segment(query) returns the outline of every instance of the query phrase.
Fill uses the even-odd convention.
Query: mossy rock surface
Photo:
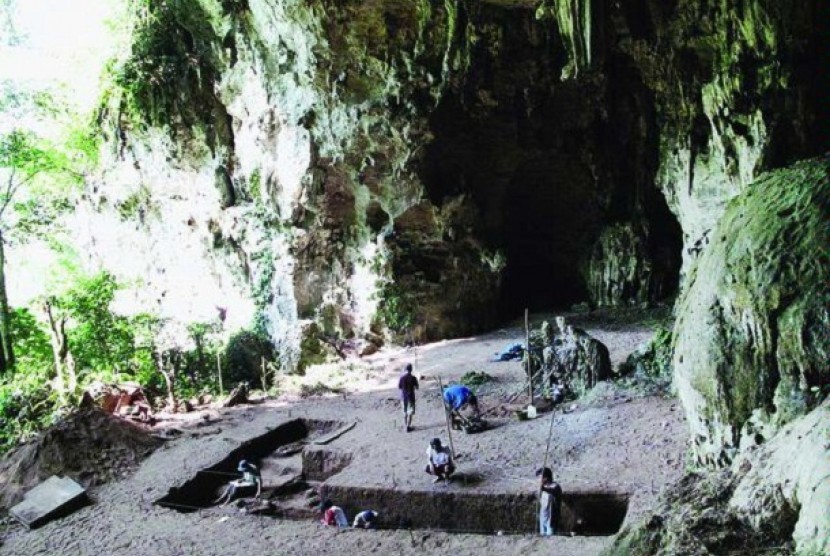
[[[827,157],[805,161],[764,175],[729,204],[709,243],[691,267],[688,288],[679,302],[675,333],[674,369],[678,392],[685,406],[692,429],[695,454],[701,464],[727,465],[739,446],[741,433],[750,429],[769,432],[816,406],[830,381],[827,363],[830,352],[830,184],[830,162]]]

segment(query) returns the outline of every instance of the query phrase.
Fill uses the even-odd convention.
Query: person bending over
[[[443,399],[446,406],[451,415],[454,428],[461,428],[458,424],[466,421],[463,417],[460,412],[467,407],[471,408],[474,417],[478,418],[480,415],[480,411],[476,395],[467,387],[462,385],[450,385],[444,389],[443,395]]]
[[[348,520],[343,509],[335,505],[330,500],[326,500],[321,503],[320,509],[322,513],[321,522],[323,525],[330,526],[335,526],[341,528],[348,528]]]
[[[358,528],[369,529],[374,527],[377,516],[377,512],[370,510],[364,510],[356,515],[353,525],[354,528]]]

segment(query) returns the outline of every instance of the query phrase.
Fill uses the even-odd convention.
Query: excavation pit
[[[167,495],[157,500],[156,504],[186,513],[210,508],[230,481],[241,477],[236,468],[241,460],[247,460],[259,466],[263,477],[263,495],[279,497],[305,490],[309,486],[301,480],[302,470],[301,462],[303,447],[313,438],[325,435],[343,424],[335,421],[321,421],[296,419],[285,423],[262,435],[246,441],[214,465],[199,470],[194,477],[181,485],[170,489]],[[242,491],[239,495],[244,496],[255,494]]]
[[[237,465],[242,458],[259,465],[263,475],[263,492],[259,503],[252,501],[253,492],[241,492],[237,504],[245,507],[249,513],[285,519],[313,520],[319,517],[317,505],[321,499],[330,499],[352,517],[362,510],[373,509],[380,514],[376,526],[383,529],[420,529],[473,534],[532,534],[538,532],[538,498],[533,492],[505,493],[483,492],[478,489],[487,479],[479,474],[457,474],[452,484],[427,490],[393,489],[322,483],[352,463],[354,453],[318,444],[326,443],[325,436],[343,423],[297,419],[287,422],[264,434],[243,443],[215,465],[199,470],[193,478],[169,491],[157,504],[187,513],[211,508],[228,483],[239,476]],[[609,536],[618,532],[627,514],[629,498],[626,493],[595,491],[563,493],[561,516],[555,529],[558,534],[588,536]]]
[[[538,499],[534,494],[466,492],[433,490],[417,491],[323,485],[321,494],[341,506],[349,517],[364,509],[373,509],[379,513],[377,527],[385,529],[425,529],[459,533],[490,534],[498,533],[523,534],[538,532]],[[586,536],[608,536],[616,534],[622,525],[628,510],[629,498],[627,494],[603,492],[570,492],[563,495],[561,514],[556,530],[558,534]]]

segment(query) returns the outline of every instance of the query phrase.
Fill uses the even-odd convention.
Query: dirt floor
[[[261,554],[319,554],[334,550],[394,554],[549,554],[586,556],[598,554],[611,537],[559,535],[545,539],[529,534],[463,534],[421,529],[358,531],[322,527],[313,519],[293,520],[247,515],[233,505],[182,513],[153,503],[195,476],[200,469],[214,466],[252,439],[296,418],[357,424],[337,439],[314,449],[352,455],[349,464],[325,483],[334,493],[378,489],[417,504],[436,496],[493,496],[534,495],[538,482],[533,472],[542,465],[551,421],[549,412],[529,421],[519,421],[509,412],[497,411],[490,430],[474,435],[454,434],[459,480],[436,484],[423,472],[427,444],[432,437],[448,438],[436,377],[450,383],[469,371],[484,371],[496,379],[478,389],[484,410],[507,402],[523,383],[524,374],[518,362],[490,363],[486,360],[506,344],[523,339],[524,332],[518,325],[474,338],[442,342],[405,350],[387,350],[366,359],[318,368],[302,379],[308,386],[321,383],[343,389],[342,393],[302,398],[288,395],[264,403],[225,410],[202,410],[176,425],[182,432],[151,455],[131,477],[92,489],[93,504],[64,519],[32,532],[10,526],[0,553],[19,556],[40,554],[81,555],[119,554],[255,556]],[[604,383],[585,399],[567,403],[555,416],[549,463],[566,494],[609,492],[628,500],[626,523],[644,516],[661,490],[681,477],[687,436],[682,409],[676,399]],[[652,334],[649,325],[584,316],[573,320],[608,346],[614,367]],[[415,366],[415,375],[422,377],[414,431],[404,433],[396,386],[401,367],[409,361]],[[301,469],[300,455],[279,462],[265,461],[265,487]],[[487,498],[474,511],[488,512]],[[349,500],[334,500],[348,508]]]

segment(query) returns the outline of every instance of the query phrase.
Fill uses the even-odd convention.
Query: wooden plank
[[[334,440],[338,438],[355,427],[357,423],[353,422],[351,424],[344,426],[329,434],[318,439],[312,441],[311,443],[315,445],[322,445],[327,444]]]

